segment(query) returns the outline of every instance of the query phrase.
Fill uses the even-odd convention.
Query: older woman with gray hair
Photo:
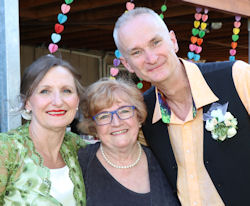
[[[140,206],[172,206],[179,205],[178,201],[172,191],[166,178],[151,151],[146,147],[141,145],[137,140],[139,130],[146,117],[146,109],[141,92],[132,83],[121,80],[115,80],[104,78],[94,83],[87,88],[86,101],[82,108],[85,119],[80,126],[83,131],[99,138],[100,142],[90,145],[83,149],[80,149],[78,153],[79,160],[82,170],[86,188],[87,206],[96,206],[100,205],[105,206],[129,206],[133,205]]]

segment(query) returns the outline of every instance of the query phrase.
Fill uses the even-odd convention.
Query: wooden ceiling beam
[[[19,0],[19,8],[22,9],[27,9],[36,7],[41,6],[45,6],[43,5],[50,4],[56,2],[60,3],[59,2],[61,1],[57,0],[40,0],[42,1],[36,0]]]
[[[115,19],[119,16],[124,12],[124,5],[120,4],[121,5],[116,5],[112,6],[112,10],[108,7],[103,8],[99,10],[100,9],[95,9],[87,11],[79,12],[73,14],[70,18],[71,21],[74,22],[83,22],[94,21],[98,20],[115,18]],[[115,24],[115,21],[114,22]]]
[[[183,5],[183,6],[172,9],[171,8],[166,12],[166,16],[165,20],[167,20],[168,18],[177,17],[178,15],[178,18],[181,18],[181,16],[190,15],[194,15],[195,13],[195,7],[191,7],[186,5]]]
[[[74,38],[77,36],[82,35],[86,32],[93,30],[97,30],[97,34],[99,34],[99,35],[103,32],[108,31],[112,36],[113,25],[87,25],[84,27],[80,27],[69,25],[65,25],[65,29],[64,30],[62,34],[61,32],[61,37],[64,38],[68,36],[66,35],[70,35],[73,39]],[[33,26],[33,30],[27,29],[21,29],[21,36],[22,40],[26,40],[30,39],[41,38],[48,36],[49,36],[53,33],[55,33],[54,28],[54,26],[49,27],[51,28],[46,27],[46,28],[37,27],[36,31],[34,27]],[[87,33],[86,37],[89,34]]]
[[[51,27],[51,29],[48,29],[44,30],[46,29],[41,30],[41,29],[36,31],[30,32],[21,32],[21,40],[28,40],[40,38],[49,37],[50,39],[50,35],[54,32],[54,28]],[[61,36],[63,39],[65,35],[68,34],[72,35],[73,38],[75,34],[75,33],[82,32],[83,30],[83,28],[79,28],[81,27],[77,28],[69,28],[62,33]]]
[[[250,4],[249,0],[236,0],[238,1],[232,0],[191,0],[180,0],[183,2],[194,4],[198,6],[207,7],[213,9],[218,10],[229,13],[234,14],[241,15],[246,17],[250,17]]]
[[[112,44],[114,44],[113,37],[108,34],[103,34],[98,37],[100,38],[97,38],[94,36],[87,38],[78,38],[77,40],[75,39],[66,39],[67,42],[70,42],[71,45],[84,44],[88,45],[95,44],[102,45],[106,42],[108,42]]]
[[[71,39],[75,39],[74,40],[83,38],[87,40],[87,41],[92,38],[94,38],[98,39],[102,37],[104,35],[110,35],[112,38],[112,35],[110,31],[103,30],[103,31],[96,29],[93,30],[83,31],[78,32],[73,35],[69,33],[65,34],[63,37],[63,39],[67,40]]]
[[[92,9],[100,8],[105,7],[103,8],[110,6],[118,4],[122,4],[126,2],[126,0],[104,0],[106,1],[100,0],[97,0],[93,1],[76,1],[71,4],[71,9],[69,13],[70,14],[65,14],[71,16],[73,12],[74,13],[79,12],[83,13],[84,11],[88,11]],[[48,17],[55,16],[55,20],[57,16],[57,14],[61,12],[60,7],[62,3],[58,3],[58,7],[53,6],[44,7],[40,9],[20,10],[20,17],[32,18],[36,19],[40,19]],[[100,9],[100,13],[102,10],[103,9]],[[43,1],[38,1],[40,2],[44,1],[42,0]]]

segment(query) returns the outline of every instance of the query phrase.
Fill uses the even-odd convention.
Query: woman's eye
[[[64,89],[63,92],[66,93],[71,93],[73,92],[69,89]]]
[[[103,114],[98,116],[99,119],[101,120],[108,119],[110,116],[110,114],[106,113],[108,114]]]
[[[123,114],[121,113],[126,113],[131,112],[127,109],[123,109],[118,112],[120,113]]]
[[[43,94],[47,94],[49,91],[45,89],[43,90],[41,90],[40,93]]]

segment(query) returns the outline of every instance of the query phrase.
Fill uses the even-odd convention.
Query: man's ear
[[[130,65],[129,64],[124,57],[120,57],[120,60],[124,66],[129,72],[134,73],[134,71]]]
[[[172,42],[174,47],[175,53],[177,53],[179,49],[178,43],[176,37],[176,36],[173,30],[172,29],[169,33],[170,35],[170,39]]]

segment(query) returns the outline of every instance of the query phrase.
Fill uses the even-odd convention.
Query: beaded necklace
[[[119,169],[126,169],[131,168],[137,165],[139,161],[141,158],[142,150],[141,146],[139,142],[137,142],[137,144],[139,148],[139,153],[137,158],[135,162],[129,165],[123,166],[116,165],[109,160],[105,154],[103,150],[102,143],[100,146],[101,153],[106,162],[113,167]]]

